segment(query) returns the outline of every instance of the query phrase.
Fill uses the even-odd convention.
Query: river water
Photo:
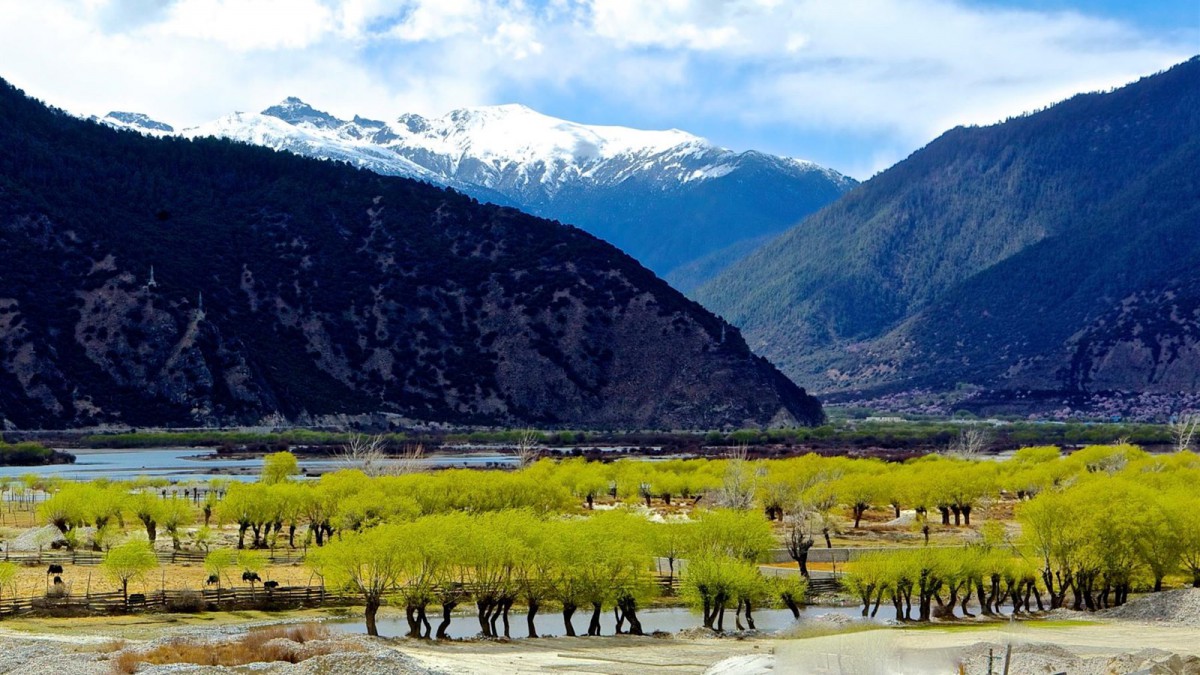
[[[799,623],[787,609],[760,610],[753,613],[757,630],[773,632],[785,629],[827,614],[838,614],[861,620],[861,607],[810,606],[802,609]],[[646,634],[656,631],[672,632],[702,626],[701,615],[684,608],[654,608],[637,612]],[[468,612],[455,612],[448,630],[449,637],[457,639],[476,637],[480,631],[477,616]],[[561,613],[538,613],[534,622],[540,636],[561,636],[566,634]],[[402,614],[389,613],[378,616],[377,626],[381,635],[390,637],[405,635],[408,631],[407,621]],[[349,633],[365,633],[365,621],[359,617],[327,623],[332,629]],[[523,611],[514,610],[510,615],[511,634],[514,638],[527,636],[526,619]],[[589,609],[580,608],[571,621],[578,635],[585,634],[591,615]],[[610,609],[601,614],[602,635],[613,635],[615,628],[615,617]],[[431,607],[429,620],[435,632],[440,620],[440,611]],[[881,607],[876,622],[894,617],[894,609]],[[733,611],[731,607],[726,613],[725,629],[730,632],[735,628]],[[496,624],[502,633],[502,623]]]
[[[77,480],[97,479],[126,480],[142,477],[164,478],[175,481],[193,481],[217,478],[251,481],[258,478],[263,462],[262,457],[231,458],[218,456],[214,449],[207,448],[168,447],[125,450],[99,449],[69,449],[77,457],[74,464],[38,466],[0,466],[0,480],[13,478],[32,473],[43,476],[55,476]],[[431,454],[415,461],[431,468],[509,466],[515,463],[513,456],[495,451],[470,450],[461,452]],[[299,461],[302,472],[318,474],[345,467],[336,457],[307,457],[300,454]]]

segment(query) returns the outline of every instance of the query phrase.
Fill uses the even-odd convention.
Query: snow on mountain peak
[[[129,129],[153,135],[160,135],[174,133],[174,128],[167,124],[157,121],[142,113],[130,112],[112,111],[97,121],[114,127],[124,129]]]
[[[307,124],[319,128],[335,128],[346,123],[326,112],[317,110],[297,97],[289,96],[281,102],[262,111],[263,115],[275,117],[294,125]]]
[[[634,153],[656,153],[687,143],[707,143],[702,139],[678,130],[660,131],[647,131],[615,126],[598,126],[575,123],[546,115],[520,104],[499,105],[456,109],[440,118],[429,119],[420,131],[413,131],[411,123],[403,125],[410,135],[407,139],[433,149],[452,152],[456,150],[467,156],[486,161],[536,162],[577,164]]]
[[[186,137],[217,136],[309,156],[343,161],[384,174],[406,176],[531,206],[553,200],[563,190],[613,186],[632,179],[665,191],[687,184],[718,179],[748,165],[764,164],[793,175],[819,171],[836,180],[849,180],[837,173],[800,160],[747,151],[740,154],[714,145],[705,139],[676,129],[652,131],[616,126],[588,125],[556,118],[516,103],[455,109],[437,118],[405,113],[388,122],[356,116],[347,121],[317,109],[296,96],[290,96],[258,113],[236,113],[179,133]]]

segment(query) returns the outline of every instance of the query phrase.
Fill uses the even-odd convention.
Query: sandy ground
[[[587,673],[607,675],[639,675],[685,673],[716,675],[763,675],[767,673],[858,674],[865,675],[907,673],[914,675],[956,673],[965,654],[975,654],[967,673],[983,672],[979,655],[993,644],[999,657],[1006,645],[1040,645],[1046,650],[1065,650],[1081,657],[1108,657],[1153,648],[1185,655],[1200,655],[1200,630],[1190,627],[1122,622],[1075,623],[1059,621],[978,627],[885,628],[802,638],[616,637],[434,643],[402,639],[383,640],[379,644],[410,657],[425,672],[457,675],[471,673]],[[123,618],[111,623],[62,620],[41,620],[0,626],[0,643],[35,644],[72,656],[103,659],[114,637],[125,637],[133,645],[169,635],[203,635],[261,621],[267,615],[247,614],[211,615],[207,620],[155,618]],[[364,674],[358,671],[334,668],[328,672]],[[1013,672],[1059,672],[1024,668]],[[320,615],[311,613],[295,619],[318,619]],[[4,657],[0,655],[0,672],[5,672]],[[1088,673],[1109,671],[1069,670]]]
[[[861,673],[865,675],[892,673],[955,673],[966,648],[982,642],[996,644],[998,657],[1005,645],[1049,645],[1062,648],[1081,657],[1110,657],[1151,648],[1182,654],[1200,655],[1200,632],[1197,628],[1113,622],[1093,625],[1021,624],[991,628],[951,629],[930,628],[880,630],[799,640],[775,640],[776,671],[820,674],[829,673]]]
[[[774,640],[690,640],[624,637],[617,638],[553,638],[505,643],[470,643],[432,644],[403,641],[396,647],[428,669],[454,674],[497,672],[514,673],[569,672],[617,675],[655,673],[702,673],[715,663],[736,655],[771,654]]]
[[[980,643],[996,643],[998,657],[1006,644],[1052,644],[1084,657],[1101,656],[1108,657],[1152,647],[1176,653],[1200,655],[1200,633],[1194,628],[1122,623],[1065,625],[1057,623],[1044,626],[1029,624],[990,628],[913,629],[891,628],[800,639],[770,638],[739,639],[619,638],[558,638],[507,643],[464,643],[436,644],[398,641],[396,647],[428,669],[457,674],[489,672],[526,673],[552,672],[615,675],[645,675],[649,673],[707,673],[726,675],[752,675],[763,672],[828,674],[955,673],[966,649]]]

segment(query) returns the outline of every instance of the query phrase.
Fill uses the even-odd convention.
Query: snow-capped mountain
[[[463,108],[434,119],[406,113],[389,122],[358,117],[345,121],[291,97],[258,113],[235,113],[178,133],[189,138],[216,136],[324,159],[343,161],[383,174],[405,176],[460,190],[481,200],[510,205],[535,214],[571,223],[617,245],[662,276],[729,247],[781,231],[857,184],[854,180],[810,162],[749,151],[737,153],[680,130],[649,131],[613,126],[584,125],[544,115],[522,105]],[[113,118],[113,113],[102,121],[125,128],[141,128],[150,133],[163,133],[152,119]]]
[[[157,121],[142,113],[112,111],[102,118],[92,117],[91,119],[117,128],[134,130],[151,135],[166,135],[174,133],[174,128],[170,125]]]

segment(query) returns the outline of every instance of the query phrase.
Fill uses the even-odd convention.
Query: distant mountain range
[[[1200,57],[1115,91],[1077,96],[1045,110],[983,128],[955,128],[735,264],[696,293],[696,298],[743,329],[751,346],[816,391],[850,397],[926,388],[944,392],[965,386],[997,391],[1082,393],[1104,391],[1191,393],[1200,392]]]
[[[512,206],[533,214],[573,224],[612,243],[685,291],[705,281],[742,253],[832,201],[857,183],[853,179],[806,161],[754,152],[734,152],[682,131],[645,131],[613,126],[588,126],[550,117],[516,104],[456,110],[436,119],[406,113],[389,122],[362,118],[340,120],[293,97],[258,113],[236,113],[182,132],[137,113],[111,112],[101,120],[115,127],[135,129],[154,135],[217,136],[316,158],[339,160],[386,175],[407,176],[458,190],[483,201]]]
[[[686,298],[628,256],[588,233],[426,184],[218,139],[175,137],[172,129],[133,114],[113,114],[107,123],[154,132],[161,139],[116,130],[47,108],[0,80],[0,348],[0,425],[39,429],[114,423],[143,426],[373,421],[664,429],[819,423],[821,405],[749,349],[737,330]],[[263,128],[351,134],[349,128],[292,101],[254,119]],[[455,175],[484,176],[487,170],[462,161]]]

